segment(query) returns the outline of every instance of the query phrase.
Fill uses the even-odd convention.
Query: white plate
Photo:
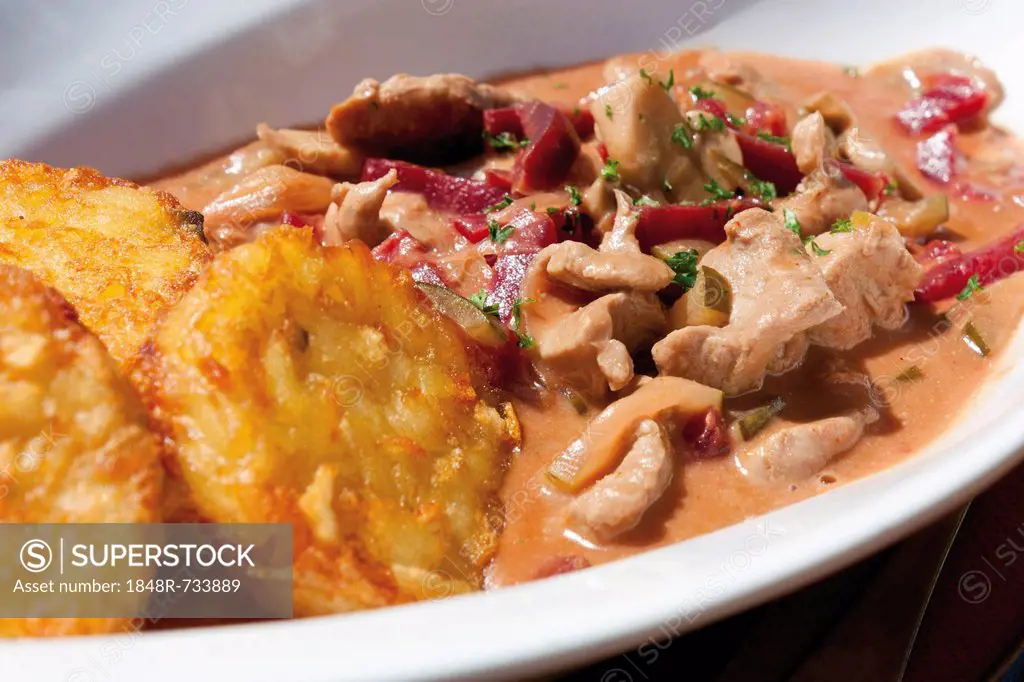
[[[1024,87],[1018,37],[1024,6],[1004,0],[754,2],[739,0],[628,3],[537,0],[397,0],[201,2],[185,0],[67,0],[59,10],[50,3],[9,3],[0,10],[0,64],[15,72],[0,92],[0,154],[65,165],[88,164],[110,174],[140,174],[249,136],[257,121],[284,124],[317,120],[362,77],[458,70],[474,75],[585,60],[623,51],[662,50],[702,44],[769,51],[857,64],[919,47],[942,44],[977,53],[1004,78],[1010,96],[998,114],[1001,121],[1022,130]],[[494,676],[520,678],[625,651],[605,680],[641,679],[658,650],[651,644],[794,590],[902,537],[974,495],[1015,464],[1024,438],[1024,424],[1017,415],[1024,402],[1024,367],[1011,367],[1024,350],[1024,334],[1019,333],[992,380],[950,432],[908,462],[810,500],[696,539],[579,573],[489,593],[352,615],[300,621],[117,636],[0,643],[0,666],[4,679],[94,681],[262,680],[415,679]]]

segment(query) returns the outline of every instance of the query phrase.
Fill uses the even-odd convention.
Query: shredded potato
[[[201,516],[218,522],[281,522],[293,524],[295,539],[295,614],[312,615],[373,607],[476,589],[481,585],[483,567],[495,551],[498,529],[497,492],[511,435],[498,411],[475,388],[477,372],[454,324],[437,312],[405,272],[373,260],[365,246],[320,247],[310,230],[283,228],[267,232],[256,241],[218,255],[204,276],[163,321],[134,369],[158,424],[172,444],[176,466]]]

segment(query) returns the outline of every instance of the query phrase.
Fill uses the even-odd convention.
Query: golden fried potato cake
[[[154,339],[139,356],[134,375],[164,436],[171,442],[180,471],[202,516],[218,522],[289,522],[295,531],[295,614],[325,614],[379,606],[479,588],[483,568],[495,549],[499,523],[496,497],[510,443],[502,418],[475,387],[477,371],[455,325],[436,311],[405,272],[374,260],[363,243],[321,248],[309,230],[284,228],[268,231],[255,242],[218,255],[196,285],[159,324]]]
[[[159,440],[146,428],[147,416],[132,386],[118,372],[113,360],[100,341],[79,323],[74,309],[59,294],[22,269],[0,264],[0,523],[158,522],[163,471],[159,462]],[[126,623],[125,619],[0,619],[0,636],[78,634],[115,631]]]
[[[82,322],[100,337],[116,360],[124,363],[143,343],[159,313],[174,304],[193,282],[211,255],[202,240],[202,215],[183,209],[171,195],[140,187],[124,180],[108,179],[92,169],[80,168],[67,170],[17,160],[0,162],[0,262],[27,268],[63,294],[78,310]]]

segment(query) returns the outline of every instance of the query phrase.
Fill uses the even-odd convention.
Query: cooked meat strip
[[[646,510],[659,499],[671,482],[674,469],[671,444],[665,429],[652,419],[644,419],[635,432],[635,439],[616,470],[602,478],[571,502],[567,512],[569,526],[586,537],[602,541],[610,539],[635,527]]]
[[[863,192],[856,185],[845,178],[837,168],[818,168],[803,178],[792,195],[774,202],[777,213],[783,214],[783,209],[789,209],[796,216],[804,236],[818,235],[829,230],[836,220],[848,218],[853,211],[868,211],[868,202]]]
[[[875,421],[878,416],[874,409],[868,408],[864,410],[802,424],[784,424],[761,434],[754,440],[742,447],[736,455],[738,462],[748,477],[758,482],[798,482],[817,473],[837,456],[853,447],[862,436],[866,425]]]
[[[630,199],[623,191],[615,190],[618,206],[618,210],[611,230],[605,234],[598,251],[580,242],[570,241],[563,242],[552,248],[547,266],[547,274],[554,279],[565,284],[585,291],[602,292],[621,290],[648,292],[657,292],[670,284],[674,276],[672,269],[658,258],[641,253],[635,234],[638,217]]]
[[[356,178],[360,175],[363,159],[359,153],[349,148],[341,146],[322,130],[313,131],[290,129],[274,129],[265,123],[258,124],[256,130],[258,138],[279,155],[285,165],[294,166],[303,171],[341,178]]]
[[[204,231],[210,243],[224,249],[254,240],[263,230],[280,224],[280,218],[284,212],[308,214],[323,214],[331,203],[331,193],[334,182],[326,177],[301,172],[284,165],[270,165],[258,169],[242,178],[236,185],[219,195],[204,208]]]
[[[333,107],[326,121],[327,128],[332,138],[342,147],[353,147],[364,152],[424,163],[437,164],[455,161],[468,157],[482,150],[483,110],[513,105],[518,100],[517,96],[498,87],[478,83],[461,74],[440,74],[424,77],[398,74],[381,83],[373,79],[367,79],[358,84],[349,98]]]
[[[601,396],[609,390],[621,390],[633,377],[633,365],[630,352],[657,337],[665,325],[665,313],[657,297],[652,294],[618,292],[606,295],[561,318],[536,338],[540,356],[560,378],[588,395]]]
[[[798,121],[794,127],[791,136],[791,147],[800,171],[806,175],[818,168],[822,167],[824,161],[835,157],[837,149],[837,143],[834,135],[820,112],[812,112]]]
[[[848,349],[870,338],[873,325],[892,330],[901,327],[907,319],[906,303],[912,301],[923,270],[907,249],[903,237],[891,222],[871,215],[866,226],[857,226],[851,232],[823,234],[816,239],[819,248],[829,252],[824,255],[812,255],[813,262],[821,271],[829,288],[844,308],[842,312],[810,330],[809,337],[812,343],[838,349]]]
[[[390,188],[398,182],[397,171],[393,169],[377,180],[355,184],[346,182],[335,185],[332,191],[332,203],[326,212],[321,242],[325,245],[338,245],[353,239],[360,239],[370,247],[374,247],[386,238],[392,232],[391,225],[380,218],[381,208]]]
[[[726,225],[727,241],[707,253],[701,261],[701,266],[713,268],[727,280],[731,289],[731,311],[728,324],[723,327],[691,326],[676,330],[653,346],[654,359],[662,373],[691,379],[735,395],[759,388],[766,373],[780,373],[793,368],[802,358],[800,335],[841,312],[842,307],[829,290],[822,275],[803,250],[799,237],[785,227],[782,217],[761,209],[750,209],[740,213]]]

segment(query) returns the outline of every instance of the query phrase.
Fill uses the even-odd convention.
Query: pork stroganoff
[[[251,143],[193,167],[137,185],[84,169],[62,170],[16,160],[0,164],[0,276],[4,276],[0,326],[0,385],[6,417],[0,421],[0,464],[14,461],[48,418],[73,435],[39,475],[5,478],[0,522],[147,521],[293,524],[295,615],[306,616],[353,611],[514,584],[581,569],[711,531],[829,490],[909,458],[954,422],[1019,324],[1023,299],[1024,181],[1024,150],[1016,138],[988,121],[1004,94],[997,76],[974,58],[941,48],[917,52],[864,68],[708,49],[664,55],[627,55],[581,66],[481,82],[454,73],[364,80],[314,128],[282,120],[258,124]],[[53,635],[115,630],[118,620],[6,620],[5,635]],[[70,386],[91,381],[104,414],[96,416]],[[115,444],[120,464],[103,464]]]

